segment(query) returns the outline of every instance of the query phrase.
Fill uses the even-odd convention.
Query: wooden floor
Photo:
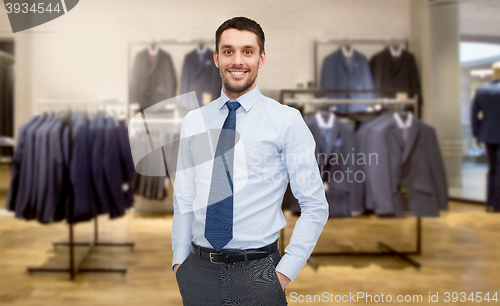
[[[111,242],[135,242],[137,247],[132,251],[126,248],[99,248],[92,255],[87,267],[128,267],[126,276],[91,273],[79,275],[74,282],[69,281],[66,274],[37,274],[30,276],[25,272],[28,266],[54,267],[67,265],[67,248],[63,247],[53,250],[51,242],[67,240],[68,227],[64,224],[41,225],[35,222],[26,222],[4,214],[0,214],[0,305],[46,306],[133,305],[182,305],[174,276],[170,269],[172,256],[171,245],[172,216],[146,217],[131,212],[124,218],[111,221],[105,217],[99,218],[100,240]],[[412,257],[424,266],[418,271],[403,261],[392,257],[379,257],[357,258],[350,257],[334,258],[314,257],[320,265],[317,271],[307,264],[297,278],[287,289],[288,304],[324,305],[317,298],[316,303],[294,302],[293,296],[314,299],[313,295],[331,294],[336,295],[356,295],[359,291],[373,296],[390,295],[394,300],[399,295],[421,295],[424,301],[401,304],[436,305],[456,303],[444,303],[445,292],[466,292],[468,297],[474,292],[490,293],[490,298],[500,287],[500,214],[486,214],[480,206],[450,203],[451,211],[443,214],[441,218],[423,220],[423,254]],[[330,219],[320,239],[316,251],[377,251],[377,241],[383,241],[400,250],[412,250],[415,245],[415,218],[400,220],[368,218],[342,220]],[[93,223],[86,223],[75,226],[77,241],[87,241],[92,238]],[[288,224],[285,237],[289,237],[296,218],[287,213]],[[433,294],[439,293],[439,303],[428,303],[429,292]],[[371,304],[361,300],[341,303],[347,305]],[[458,305],[495,304],[466,301]]]

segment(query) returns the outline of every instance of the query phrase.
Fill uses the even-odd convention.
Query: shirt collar
[[[250,91],[244,94],[236,99],[240,104],[247,113],[253,105],[258,101],[259,101],[262,95],[258,87],[258,85],[256,85],[256,87]],[[221,95],[219,99],[219,108],[222,109],[227,101],[230,100],[224,92],[222,88],[221,91]]]
[[[398,113],[394,113],[394,117],[397,124],[399,128],[407,128],[411,127],[412,123],[412,113],[408,113],[408,115],[406,119],[406,122],[404,122]]]
[[[329,129],[333,128],[335,118],[333,113],[330,113],[329,117],[327,122],[326,123],[320,112],[318,111],[315,116],[318,124],[320,128],[324,128]]]

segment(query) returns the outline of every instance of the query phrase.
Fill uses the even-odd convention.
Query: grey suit
[[[448,191],[444,167],[435,131],[432,127],[415,118],[409,130],[408,141],[403,140],[402,133],[394,119],[390,118],[372,127],[368,139],[366,148],[368,153],[378,153],[378,164],[373,163],[367,167],[368,186],[371,190],[375,212],[379,215],[393,215],[401,218],[406,210],[412,211],[418,217],[439,216],[439,210],[447,210]],[[404,187],[408,192],[408,198],[405,198],[401,192]]]
[[[131,88],[130,95],[130,102],[136,102],[140,104],[140,108],[144,109],[157,103],[175,96],[177,83],[175,73],[174,66],[170,55],[164,51],[160,49],[156,56],[156,60],[152,62],[147,49],[137,54],[133,67]]]
[[[374,207],[373,200],[370,188],[366,188],[369,186],[369,179],[366,175],[368,158],[370,157],[368,154],[369,152],[366,146],[371,129],[378,124],[386,121],[390,119],[391,115],[387,114],[384,114],[372,120],[363,122],[363,123],[356,133],[356,146],[359,152],[365,155],[366,161],[360,165],[358,165],[358,170],[363,172],[365,174],[364,181],[360,183],[355,185],[355,189],[354,195],[356,198],[354,201],[353,211],[355,215],[359,215],[369,211],[373,211]]]

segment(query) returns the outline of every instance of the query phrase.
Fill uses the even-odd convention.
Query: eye
[[[226,54],[230,54],[232,51],[227,50],[223,52]]]
[[[252,51],[247,51],[249,50],[245,51],[245,54],[249,55],[252,54]]]

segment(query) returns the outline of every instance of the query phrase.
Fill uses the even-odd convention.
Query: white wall
[[[116,98],[122,101],[127,101],[128,42],[167,38],[182,39],[214,39],[215,31],[222,22],[232,17],[242,15],[253,19],[260,23],[266,35],[267,63],[259,73],[259,88],[277,90],[284,88],[293,88],[298,84],[313,80],[313,40],[326,38],[343,39],[369,38],[378,39],[407,38],[410,34],[410,0],[333,0],[311,1],[302,0],[292,1],[216,1],[114,0],[83,0],[69,13],[51,22],[15,35],[28,37],[31,45],[31,81],[22,80],[33,104],[42,99],[93,99]],[[183,55],[194,47],[164,47],[173,57],[179,75]]]

